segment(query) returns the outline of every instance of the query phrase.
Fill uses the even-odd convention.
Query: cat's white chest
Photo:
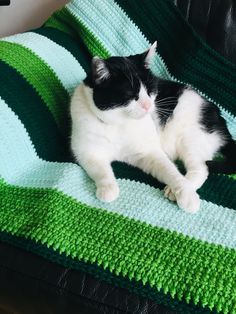
[[[82,85],[77,88],[73,98],[71,106],[72,126],[72,139],[71,137],[72,150],[77,152],[78,160],[84,156],[95,154],[108,159],[111,161],[116,160],[128,162],[135,156],[144,154],[147,152],[152,150],[155,145],[159,146],[159,139],[154,122],[150,115],[147,115],[141,119],[127,119],[121,124],[111,123],[113,124],[107,123],[98,118],[89,108],[91,97],[88,93],[88,90]]]
[[[110,153],[112,160],[129,161],[132,156],[146,152],[152,149],[154,145],[159,145],[159,139],[152,119],[149,115],[139,120],[131,120],[126,123],[119,125],[99,125],[96,136],[98,137],[96,139],[99,143],[101,149],[105,149]]]
[[[148,115],[143,118],[139,120],[134,120],[125,127],[127,137],[124,132],[123,137],[124,143],[126,143],[126,145],[125,149],[129,150],[129,145],[132,149],[142,151],[147,151],[148,147],[152,148],[152,145],[158,145],[159,143],[159,139],[158,135],[156,131],[155,125],[150,115]]]

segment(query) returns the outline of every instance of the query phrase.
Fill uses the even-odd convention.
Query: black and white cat
[[[95,195],[102,201],[111,202],[119,196],[119,188],[111,167],[111,162],[115,160],[124,162],[140,168],[167,185],[164,191],[166,197],[173,201],[177,201],[178,206],[188,212],[196,212],[200,206],[200,200],[196,190],[200,188],[208,176],[208,168],[205,161],[211,161],[216,152],[221,151],[232,159],[224,163],[230,172],[230,165],[236,157],[235,145],[223,119],[217,107],[203,98],[191,88],[181,84],[164,80],[154,76],[148,68],[155,53],[156,43],[154,43],[150,49],[142,54],[126,57],[111,57],[105,60],[95,57],[92,61],[92,70],[83,83],[76,88],[71,103],[72,130],[71,145],[75,158],[95,182],[97,190]],[[183,160],[186,170],[186,176],[182,175],[173,162],[177,159]],[[213,163],[209,162],[209,167],[219,165]],[[221,163],[218,170],[225,168]]]

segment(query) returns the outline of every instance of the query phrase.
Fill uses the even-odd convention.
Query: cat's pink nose
[[[151,105],[151,103],[149,102],[143,102],[142,104],[142,108],[146,110],[147,111],[150,109]]]

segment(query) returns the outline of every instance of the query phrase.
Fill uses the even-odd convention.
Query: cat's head
[[[156,45],[156,41],[148,50],[143,53],[127,57],[112,57],[105,59],[94,57],[92,61],[92,72],[85,82],[87,84],[93,89],[93,94],[94,106],[93,110],[104,122],[119,123],[126,119],[140,119],[154,110],[154,103],[156,95],[156,80],[149,68],[152,59],[155,53]]]

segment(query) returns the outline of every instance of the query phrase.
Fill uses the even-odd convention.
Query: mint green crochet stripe
[[[115,2],[107,0],[101,2],[97,1],[92,2],[80,0],[75,0],[67,4],[66,8],[75,18],[83,23],[87,28],[103,45],[111,55],[120,55],[120,56],[133,54],[142,52],[150,46],[150,44],[147,40],[141,33],[137,27],[122,11]],[[155,66],[153,69],[156,74],[168,78],[170,74],[166,72],[166,69],[161,58],[156,54],[154,61]],[[109,14],[103,14],[103,12],[109,12]]]
[[[96,38],[102,43],[105,48],[109,51],[110,55],[128,55],[142,52],[149,47],[151,43],[146,38],[139,29],[119,6],[115,2],[110,0],[94,1],[95,2],[80,0],[73,0],[65,8],[78,20],[84,23],[89,31],[93,33]],[[161,56],[157,54],[152,65],[152,69],[156,75],[177,81],[179,81],[170,74]],[[236,139],[236,118],[230,113],[212,99],[211,99],[206,95],[199,91],[206,98],[214,102],[220,107],[223,116],[226,120],[230,131],[233,137]],[[104,11],[107,14],[103,14]]]
[[[34,189],[21,188],[7,185],[0,181],[0,229],[16,237],[23,237],[36,243],[48,245],[47,247],[69,256],[79,263],[80,261],[94,264],[116,275],[140,282],[143,286],[148,283],[156,294],[160,291],[171,295],[174,304],[175,299],[193,303],[206,309],[213,309],[227,313],[236,313],[236,274],[235,270],[236,260],[236,251],[218,246],[191,239],[175,232],[158,228],[99,209],[81,203],[55,190],[47,189]]]
[[[68,195],[81,202],[97,208],[103,208],[109,211],[153,225],[167,229],[173,230],[198,239],[232,248],[236,248],[236,240],[235,236],[236,224],[236,211],[204,201],[202,201],[202,209],[198,214],[194,215],[187,214],[177,208],[177,206],[165,199],[161,191],[143,183],[122,179],[118,180],[121,191],[119,199],[112,203],[103,203],[96,199],[95,194],[95,186],[80,167],[74,164],[66,163],[59,163],[47,162],[38,158],[35,150],[27,132],[16,115],[11,110],[1,98],[0,100],[0,123],[1,127],[0,166],[0,174],[8,183],[23,187],[54,188]]]
[[[53,26],[57,29],[60,29],[64,27],[65,24],[69,24],[67,26],[70,31],[70,36],[76,40],[83,38],[84,43],[88,50],[91,54],[92,56],[96,55],[105,58],[107,58],[110,54],[101,43],[89,30],[86,26],[81,20],[77,19],[75,15],[72,15],[69,11],[64,8],[63,9],[55,13],[45,24],[46,27],[51,25],[51,20],[57,20],[57,25]],[[57,27],[60,23],[61,27]]]
[[[158,39],[161,43],[158,48],[172,74],[181,80],[186,81],[203,91],[208,95],[224,106],[228,110],[236,116],[235,105],[236,91],[235,87],[236,73],[236,66],[225,59],[218,53],[211,49],[191,28],[171,0],[147,1],[146,4],[141,0],[128,1],[116,0],[133,20],[137,24],[151,42]]]
[[[71,53],[63,47],[59,45],[53,41],[44,36],[31,32],[20,34],[14,36],[10,36],[2,39],[2,40],[13,43],[19,44],[24,47],[29,49],[36,55],[41,59],[51,68],[55,75],[61,82],[64,87],[70,95],[73,93],[75,87],[86,77],[86,73],[79,63]]]

